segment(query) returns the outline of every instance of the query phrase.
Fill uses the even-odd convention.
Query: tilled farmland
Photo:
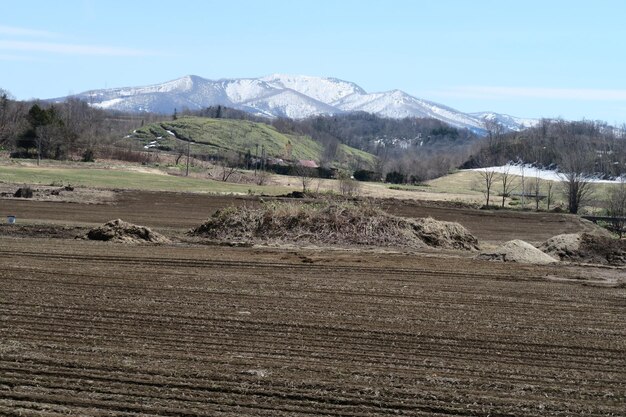
[[[1,237],[0,242],[0,415],[163,416],[370,416],[379,415],[448,416],[621,416],[626,410],[626,288],[592,280],[582,268],[557,266],[527,266],[479,261],[451,255],[371,251],[249,248],[175,245],[126,245],[55,238]]]
[[[193,242],[159,245],[126,245],[73,239],[85,235],[89,225],[115,217],[134,220],[178,237],[220,207],[259,205],[258,199],[171,193],[123,192],[106,204],[3,200],[2,207],[17,215],[19,226],[0,226],[0,415],[59,415],[270,415],[464,415],[468,416],[623,415],[626,398],[626,294],[623,268],[502,264],[469,259],[472,254],[427,250],[418,253],[376,249],[234,248],[201,245]],[[497,242],[520,236],[539,242],[562,231],[582,231],[592,227],[571,216],[508,212],[496,213],[419,203],[387,201],[387,210],[409,217],[428,216],[465,223],[479,238]]]

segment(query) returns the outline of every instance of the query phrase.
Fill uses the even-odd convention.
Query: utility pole
[[[258,151],[259,145],[257,142],[256,146],[255,159],[255,177],[257,173],[258,161]]]
[[[187,149],[186,166],[186,175],[184,176],[188,176],[189,172],[190,151],[190,145],[191,141],[189,138],[188,143]]]

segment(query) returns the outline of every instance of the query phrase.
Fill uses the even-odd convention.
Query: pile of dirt
[[[541,250],[555,257],[565,261],[615,265],[626,265],[626,241],[615,239],[606,235],[595,233],[588,233],[584,232],[575,234],[563,234],[552,237],[539,246]]]
[[[132,223],[125,222],[120,219],[110,221],[99,227],[92,229],[88,232],[86,237],[91,240],[112,241],[127,243],[168,243],[169,239],[162,235],[146,227],[132,224]]]
[[[477,239],[458,223],[438,221],[431,219],[410,219],[393,216],[370,204],[321,202],[309,204],[285,203],[269,203],[258,209],[245,207],[231,208],[218,211],[205,223],[190,231],[191,235],[230,241],[254,241],[299,242],[328,245],[349,245],[388,246],[418,248],[429,246],[443,248],[472,250],[477,249],[478,243]]]
[[[512,240],[505,243],[492,251],[486,251],[479,254],[476,258],[485,260],[534,264],[548,264],[558,262],[557,260],[526,242],[521,240]]]

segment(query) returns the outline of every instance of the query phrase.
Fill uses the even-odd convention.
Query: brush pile
[[[478,240],[458,223],[437,221],[429,218],[415,219],[402,218],[388,214],[377,207],[366,203],[360,204],[349,202],[323,202],[309,204],[289,203],[271,203],[258,210],[246,207],[230,208],[218,211],[202,225],[190,231],[190,235],[225,241],[300,243],[337,246],[353,245],[421,248],[428,246],[440,248],[477,250]]]

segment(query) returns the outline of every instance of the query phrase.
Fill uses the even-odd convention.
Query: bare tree
[[[331,138],[326,140],[323,144],[323,150],[320,157],[320,165],[326,167],[330,165],[337,157],[339,153],[339,148],[340,142],[335,138]]]
[[[270,178],[271,174],[267,171],[261,171],[257,173],[255,181],[257,185],[262,186],[267,184]]]
[[[483,124],[484,127],[487,132],[487,142],[492,161],[492,162],[496,162],[496,155],[501,142],[502,137],[505,132],[504,126],[495,119],[484,119]]]
[[[549,212],[552,199],[554,182],[552,181],[547,181],[546,186],[546,197],[547,209]]]
[[[173,151],[174,149],[175,159],[175,165],[178,165],[182,157],[186,155],[188,146],[190,147],[190,143],[188,141],[184,141],[179,139],[176,139],[175,145]]]
[[[496,172],[492,170],[481,170],[479,172],[481,176],[483,185],[483,193],[486,198],[486,205],[488,208],[490,201],[491,190],[495,180],[495,176]]]
[[[592,155],[581,146],[577,146],[573,143],[563,156],[563,170],[561,174],[563,192],[568,203],[568,211],[573,214],[577,214],[582,205],[591,198],[593,190],[590,176],[590,172],[593,166],[593,162]]]
[[[514,177],[511,173],[508,166],[500,175],[500,180],[502,187],[502,207],[504,207],[506,199],[515,188],[513,181]]]
[[[535,201],[535,210],[539,212],[539,204],[542,197],[541,194],[541,179],[538,170],[537,171],[532,185],[533,197]]]
[[[300,163],[296,163],[292,168],[292,171],[295,176],[297,176],[299,181],[302,186],[302,193],[306,193],[310,186],[313,180],[312,172],[310,168],[305,166]]]
[[[339,178],[338,182],[339,192],[342,196],[351,197],[358,196],[360,189],[360,184],[358,181],[346,174],[342,174]]]
[[[607,215],[613,217],[611,223],[612,227],[619,235],[620,239],[622,238],[626,227],[626,177],[622,176],[619,184],[610,189],[607,204]]]
[[[228,181],[231,176],[237,172],[237,157],[234,151],[230,151],[221,155],[221,156],[217,163],[219,167],[219,173],[221,181],[225,182]]]
[[[563,174],[563,191],[568,203],[568,211],[573,214],[577,214],[582,205],[589,200],[593,191],[588,174],[582,172],[568,171]]]

